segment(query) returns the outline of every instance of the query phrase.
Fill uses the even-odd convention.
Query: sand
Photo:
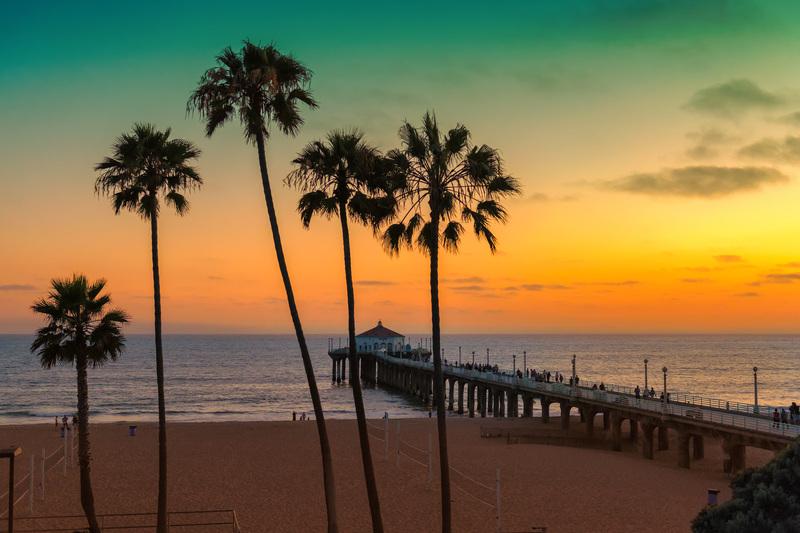
[[[640,444],[626,443],[622,452],[530,444],[508,445],[505,438],[480,438],[480,426],[539,429],[560,427],[556,416],[544,427],[539,419],[473,419],[454,417],[447,420],[451,466],[472,479],[453,473],[453,532],[496,532],[495,499],[496,469],[501,469],[503,532],[531,531],[531,526],[548,526],[548,533],[584,531],[606,532],[688,532],[691,520],[707,502],[707,489],[721,489],[720,502],[730,498],[730,476],[722,473],[723,454],[719,445],[707,438],[704,459],[692,461],[692,470],[678,468],[674,441],[668,451],[655,451],[655,461],[640,457]],[[234,508],[243,533],[326,531],[326,523],[321,463],[316,422],[178,423],[168,425],[169,475],[169,510],[178,511]],[[440,532],[440,492],[435,418],[401,419],[401,438],[423,452],[401,445],[421,465],[402,455],[400,470],[395,467],[395,420],[390,421],[389,461],[384,459],[384,441],[370,438],[386,532]],[[137,436],[130,437],[127,423],[91,425],[92,459],[91,470],[97,513],[156,512],[157,475],[157,424],[139,422]],[[69,468],[66,478],[60,465],[46,475],[46,500],[40,501],[38,490],[41,448],[46,447],[48,455],[62,443],[53,423],[22,426],[0,426],[0,447],[21,446],[23,451],[16,468],[17,480],[28,474],[31,451],[36,454],[36,495],[32,514],[38,516],[81,514],[78,468]],[[341,532],[372,531],[354,420],[329,420],[328,426],[333,455],[339,523]],[[747,457],[749,467],[765,464],[773,454],[749,447]],[[429,433],[434,440],[434,487],[428,485],[427,454]],[[370,420],[370,434],[383,439],[384,420]],[[8,463],[0,463],[0,495],[7,489]],[[15,507],[15,517],[31,516],[26,499]],[[597,417],[596,437],[603,447],[602,417]],[[572,418],[573,434],[582,435],[577,417]],[[28,488],[27,481],[16,490],[17,497]],[[0,512],[7,508],[7,498],[0,498]],[[15,531],[29,528],[22,521]]]

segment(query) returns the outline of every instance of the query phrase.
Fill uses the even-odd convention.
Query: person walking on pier
[[[637,385],[634,391],[635,395],[636,400],[640,400],[640,389],[638,385]]]
[[[773,428],[779,428],[780,416],[777,409],[777,408],[775,408],[773,414]]]

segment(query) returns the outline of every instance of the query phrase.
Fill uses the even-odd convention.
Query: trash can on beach
[[[130,427],[129,425],[130,431],[130,436],[136,436],[136,434],[137,426],[131,425]]]
[[[708,489],[708,506],[714,507],[717,506],[718,502],[718,495],[720,492],[720,490],[710,489]]]

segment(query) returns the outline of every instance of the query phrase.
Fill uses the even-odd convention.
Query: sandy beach
[[[706,458],[692,461],[691,471],[677,467],[675,447],[655,453],[655,461],[640,458],[640,444],[626,442],[623,451],[528,444],[508,445],[506,438],[481,438],[480,427],[530,428],[533,432],[559,428],[557,417],[544,427],[539,419],[472,419],[457,417],[448,419],[448,438],[453,476],[453,530],[457,532],[495,532],[494,488],[497,468],[501,469],[503,531],[530,531],[532,526],[548,526],[548,533],[581,531],[634,532],[646,531],[687,532],[692,519],[707,502],[707,489],[721,489],[720,502],[730,498],[730,476],[722,473],[723,454],[717,443],[706,440]],[[171,511],[235,509],[242,532],[289,532],[324,531],[326,526],[319,445],[315,422],[172,423],[168,427],[169,471],[169,507]],[[440,497],[435,419],[401,419],[402,449],[422,465],[402,454],[400,470],[395,467],[396,420],[390,420],[389,461],[384,459],[384,441],[370,438],[386,532],[434,532],[440,529]],[[155,512],[157,490],[157,424],[139,423],[136,437],[129,436],[128,423],[92,425],[92,480],[98,514]],[[50,424],[0,427],[0,446],[18,445],[24,450],[16,465],[16,480],[28,474],[31,451],[36,454],[34,516],[81,515],[78,468],[69,468],[66,478],[60,464],[46,475],[46,500],[40,500],[38,490],[41,448],[49,455],[61,445],[60,433]],[[362,471],[355,420],[328,420],[334,463],[339,524],[342,532],[371,531],[371,525]],[[766,463],[773,454],[752,448],[746,452],[749,467]],[[427,453],[429,433],[434,447],[434,487],[428,485]],[[384,420],[370,420],[370,434],[383,439]],[[26,498],[14,508],[18,518],[31,516]],[[4,493],[8,470],[7,461],[1,462],[0,473]],[[597,417],[596,438],[603,447],[602,417]],[[572,435],[583,435],[577,417],[572,418]],[[27,489],[27,481],[16,490],[17,498]],[[1,498],[0,505],[5,510],[8,499]],[[28,529],[22,521],[16,530]]]

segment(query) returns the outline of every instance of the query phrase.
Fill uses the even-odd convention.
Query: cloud
[[[738,263],[743,262],[743,258],[738,255],[733,255],[724,254],[720,255],[713,256],[714,259],[720,262],[729,263]]]
[[[684,270],[686,270],[694,272],[708,272],[712,270],[711,268],[707,267],[684,267]]]
[[[487,280],[481,277],[477,276],[473,276],[466,278],[448,279],[444,279],[440,280],[440,283],[486,283]]]
[[[800,262],[790,262],[788,263],[776,265],[779,267],[799,268],[800,268]]]
[[[712,279],[704,278],[685,278],[680,280],[682,281],[680,282],[687,283],[710,283],[714,281]]]
[[[220,281],[225,279],[225,278],[217,276],[208,276],[208,279],[214,281]]]
[[[763,276],[765,278],[764,282],[767,283],[788,284],[792,284],[795,280],[800,280],[800,273],[789,273],[787,274],[767,274]]]
[[[476,285],[467,285],[469,286],[464,286],[452,287],[452,290],[459,291],[481,291],[485,290],[485,287],[480,286]]]
[[[786,102],[782,97],[764,90],[750,80],[744,79],[732,79],[726,82],[717,84],[707,88],[699,90],[684,104],[683,109],[712,114],[727,118],[733,118],[747,111],[754,109],[770,109],[782,105]]]
[[[524,284],[519,287],[525,290],[531,291],[554,290],[569,290],[570,288],[566,286],[562,285],[554,284],[547,285],[539,284]],[[505,290],[509,290],[508,288]]]
[[[746,292],[744,293],[740,293],[734,294],[734,296],[739,297],[755,297],[759,296],[759,294],[754,292]]]
[[[800,137],[788,136],[782,140],[767,138],[741,148],[737,153],[740,157],[760,160],[777,163],[796,163],[800,162]]]
[[[542,193],[534,193],[526,199],[530,202],[570,202],[578,200],[581,197],[578,195],[572,195],[550,196],[546,194]]]
[[[765,184],[787,183],[790,178],[776,169],[765,167],[730,167],[708,166],[689,166],[684,168],[665,169],[659,172],[635,174],[615,180],[601,182],[597,185],[598,189],[647,195],[715,199],[738,193],[758,190]]]
[[[37,288],[31,285],[13,284],[7,285],[0,285],[0,291],[27,291],[34,290]]]
[[[515,291],[519,290],[519,288],[515,286],[511,286],[503,288],[503,290],[510,291]]]
[[[687,149],[686,153],[691,159],[703,160],[712,158],[720,154],[716,147],[738,141],[738,138],[727,134],[721,130],[714,128],[707,128],[699,131],[687,133],[687,137],[695,142],[695,146]]]
[[[641,284],[641,281],[631,280],[628,280],[620,282],[576,282],[575,285],[592,286],[629,286]]]
[[[510,73],[515,77],[526,87],[536,92],[557,93],[573,90],[585,90],[590,89],[595,85],[593,80],[588,74],[570,69],[558,64],[550,64],[546,66],[528,66]]]
[[[396,285],[396,282],[389,281],[373,280],[363,280],[359,281],[354,282],[355,285],[370,286],[383,286]]]
[[[797,127],[800,127],[800,111],[796,111],[798,112],[791,113],[780,117],[776,119],[776,121],[782,123],[790,125]]]

